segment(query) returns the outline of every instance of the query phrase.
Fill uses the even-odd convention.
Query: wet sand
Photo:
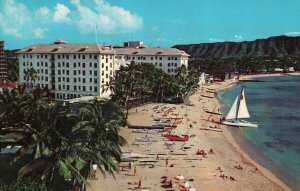
[[[292,190],[280,180],[266,169],[259,165],[244,152],[235,141],[228,129],[233,127],[228,127],[219,123],[221,116],[217,114],[208,113],[208,112],[219,113],[220,104],[215,96],[216,92],[229,87],[235,85],[236,80],[229,80],[222,83],[206,86],[190,97],[191,106],[168,104],[161,104],[153,103],[131,109],[128,121],[130,125],[136,125],[147,126],[160,124],[171,125],[178,124],[176,128],[172,130],[172,134],[188,134],[191,136],[188,142],[174,142],[174,145],[163,136],[155,130],[144,132],[131,132],[134,130],[127,128],[122,128],[120,133],[124,136],[128,143],[123,149],[124,153],[141,156],[137,161],[131,163],[131,169],[128,169],[128,162],[122,162],[121,166],[126,167],[116,172],[114,177],[107,174],[104,176],[99,172],[96,173],[97,180],[89,180],[87,185],[88,191],[116,191],[137,190],[149,190],[153,191],[168,190],[161,177],[166,176],[168,181],[172,180],[174,190],[179,190],[179,182],[174,179],[175,176],[182,175],[191,181],[188,183],[196,190],[278,190]],[[200,130],[204,127],[215,127],[222,130],[222,132],[207,130]],[[199,150],[203,150],[206,154],[206,156],[195,154]],[[138,180],[142,180],[140,189],[138,187]],[[209,154],[209,149],[213,149],[213,153]],[[180,118],[176,120],[173,118]]]

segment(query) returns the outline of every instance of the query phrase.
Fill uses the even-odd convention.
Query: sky
[[[70,43],[93,43],[115,45],[123,45],[123,42],[136,40],[143,41],[145,45],[153,47],[170,47],[177,44],[183,44],[231,41],[237,42],[282,35],[293,36],[300,36],[300,0],[176,0],[50,0],[0,0],[0,40],[5,40],[5,49],[19,49],[35,44],[48,44],[58,39],[62,39]]]

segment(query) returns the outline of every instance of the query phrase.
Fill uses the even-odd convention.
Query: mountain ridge
[[[257,39],[253,41],[232,42],[228,41],[224,42],[204,43],[192,44],[185,44],[175,45],[171,48],[176,48],[184,51],[189,54],[194,58],[215,58],[228,57],[226,58],[235,57],[261,57],[270,56],[274,57],[293,56],[300,57],[300,36],[287,36],[284,35],[280,36],[276,36],[267,38]]]

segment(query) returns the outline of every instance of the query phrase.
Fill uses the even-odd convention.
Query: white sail
[[[238,97],[239,96],[237,96],[232,106],[227,115],[225,119],[228,120],[237,118],[236,117],[237,105]]]
[[[234,102],[225,119],[227,120],[241,118],[250,118],[250,115],[248,111],[245,99],[245,96],[244,89],[243,89],[240,95],[237,96]]]
[[[250,118],[250,115],[248,111],[246,103],[246,99],[244,91],[244,89],[243,89],[240,96],[240,104],[238,109],[237,118]]]

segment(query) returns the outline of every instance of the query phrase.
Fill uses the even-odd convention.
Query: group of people
[[[202,155],[204,157],[207,155],[205,151],[203,150],[198,149],[196,153],[196,155]],[[214,152],[212,148],[208,151],[208,154],[214,154]]]

